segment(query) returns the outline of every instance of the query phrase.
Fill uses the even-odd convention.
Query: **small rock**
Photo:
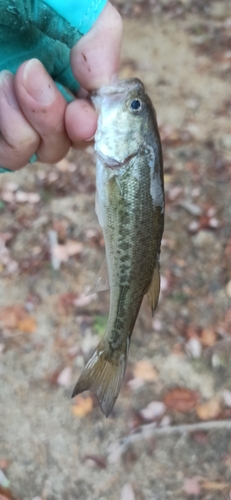
[[[193,244],[195,247],[200,248],[209,247],[215,244],[215,238],[214,234],[204,230],[201,230],[192,238]]]
[[[188,212],[193,215],[201,215],[202,213],[202,211],[200,207],[194,203],[193,203],[189,201],[182,201],[182,202],[178,204]]]
[[[195,359],[200,358],[201,356],[202,351],[202,347],[200,342],[196,337],[192,337],[185,345],[185,348],[188,355],[189,356]]]

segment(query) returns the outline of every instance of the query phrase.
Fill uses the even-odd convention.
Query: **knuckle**
[[[41,161],[45,163],[55,163],[59,161],[64,158],[68,152],[70,145],[70,140],[66,137],[60,139],[60,137],[58,137],[54,139],[49,141],[42,141],[37,153],[40,160]]]

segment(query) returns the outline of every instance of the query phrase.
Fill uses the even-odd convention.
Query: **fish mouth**
[[[117,170],[127,165],[128,162],[138,154],[139,149],[133,153],[131,154],[122,161],[119,161],[113,158],[103,154],[103,153],[96,149],[95,148],[95,153],[98,160],[102,162],[104,165],[112,170]]]

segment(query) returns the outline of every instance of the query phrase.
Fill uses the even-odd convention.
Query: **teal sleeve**
[[[68,95],[62,87],[62,85],[73,93],[77,91],[79,87],[72,73],[70,65],[70,50],[77,41],[85,34],[89,31],[108,0],[0,0],[0,71],[6,69],[14,73],[23,62],[31,58],[37,58],[42,62],[49,73],[58,84],[67,100],[68,100]]]
[[[88,32],[106,4],[107,0],[0,0],[0,71],[5,69],[15,73],[20,65],[26,60],[36,58],[42,62],[67,101],[71,101],[79,86],[73,75],[70,65],[70,50],[81,37]],[[0,174],[9,170],[0,166]]]

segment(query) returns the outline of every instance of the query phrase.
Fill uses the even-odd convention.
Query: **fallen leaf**
[[[62,386],[64,387],[68,387],[71,385],[72,381],[72,371],[71,367],[67,366],[60,372],[57,378],[57,383]]]
[[[39,202],[40,200],[40,195],[37,193],[28,193],[28,202],[34,204]]]
[[[171,419],[169,415],[164,415],[164,416],[161,420],[159,425],[161,426],[159,427],[168,427],[171,423]]]
[[[174,201],[181,193],[182,195],[183,190],[182,186],[177,185],[172,187],[171,187],[168,192],[168,197],[170,201]]]
[[[128,385],[131,389],[135,391],[140,389],[144,385],[144,381],[139,378],[136,378],[132,379],[128,381]]]
[[[74,305],[77,307],[84,307],[88,305],[93,301],[97,299],[97,294],[95,293],[93,293],[89,295],[84,294],[80,294],[74,301]]]
[[[37,193],[28,193],[20,190],[16,192],[14,197],[16,202],[23,203],[28,202],[33,204],[34,203],[38,203],[40,200],[40,195]]]
[[[29,316],[25,318],[18,322],[17,328],[23,332],[26,333],[33,333],[36,329],[37,326],[34,318],[28,315]]]
[[[78,296],[74,293],[70,292],[64,294],[59,297],[57,305],[57,310],[59,314],[66,315],[72,312],[73,309],[75,305],[74,303],[77,297]]]
[[[75,403],[71,408],[73,414],[78,417],[82,418],[91,412],[93,408],[93,401],[91,396],[85,397],[78,395],[75,399]]]
[[[52,259],[60,263],[63,262],[67,262],[69,257],[69,255],[67,249],[65,245],[57,244],[56,244],[52,246],[51,254],[52,252]]]
[[[163,402],[157,401],[152,401],[147,407],[140,411],[141,416],[146,420],[153,420],[163,415],[166,409],[166,407]]]
[[[188,226],[188,228],[189,232],[194,233],[195,233],[199,230],[200,226],[199,222],[195,220],[194,220],[190,222]]]
[[[183,486],[183,489],[186,494],[190,496],[193,495],[200,495],[201,491],[200,485],[199,482],[199,478],[196,476],[190,479],[188,478],[185,478]]]
[[[30,316],[22,305],[16,305],[14,306],[7,306],[0,309],[0,323],[1,327],[7,329],[14,330],[18,329],[25,333],[33,333],[36,328],[36,323],[33,317]]]
[[[135,495],[132,487],[130,483],[125,483],[121,491],[121,493],[120,500],[135,500]]]
[[[209,420],[217,417],[219,414],[221,410],[220,401],[216,398],[214,398],[196,407],[196,411],[198,416],[201,420]]]
[[[149,382],[156,381],[158,377],[158,374],[154,367],[153,367],[151,362],[147,360],[141,360],[136,363],[134,368],[133,371],[134,377],[142,380],[146,382]]]
[[[57,163],[56,166],[59,171],[64,173],[65,172],[74,172],[76,170],[77,166],[73,163],[69,162],[65,157],[64,159]]]
[[[231,407],[231,391],[227,390],[224,390],[223,393],[223,399],[226,405],[226,406]]]
[[[103,469],[105,469],[107,466],[106,458],[101,455],[87,455],[86,454],[85,459],[91,461],[97,465],[99,467]]]
[[[79,254],[83,251],[84,245],[83,247],[83,243],[72,240],[68,240],[65,245],[68,255],[69,256],[73,256]]]
[[[47,378],[49,383],[53,385],[57,385],[57,381],[58,377],[61,372],[60,368],[58,368],[53,371],[53,372],[49,374]]]
[[[19,187],[20,186],[16,183],[11,181],[9,182],[4,183],[3,189],[7,191],[12,191],[12,192],[16,191]]]
[[[207,347],[212,346],[215,344],[216,340],[216,335],[215,331],[211,328],[204,328],[201,333],[201,335],[200,340],[203,346]]]
[[[202,489],[210,491],[224,491],[229,488],[230,488],[230,483],[224,483],[212,481],[206,481],[208,480],[204,481],[203,482],[201,485]]]
[[[58,244],[58,243],[52,247],[52,252],[53,256],[61,262],[65,262],[67,261],[69,257],[80,254],[83,250],[83,245],[81,242],[77,242],[72,240],[68,240],[65,244]]]
[[[195,359],[197,359],[201,357],[202,351],[202,347],[200,342],[198,338],[194,337],[193,337],[189,339],[189,341],[185,344],[185,348],[187,355]]]
[[[195,391],[189,389],[183,388],[178,388],[170,390],[166,395],[165,394],[164,401],[165,405],[170,409],[184,413],[189,411],[193,409],[197,404],[198,400],[198,393]]]

